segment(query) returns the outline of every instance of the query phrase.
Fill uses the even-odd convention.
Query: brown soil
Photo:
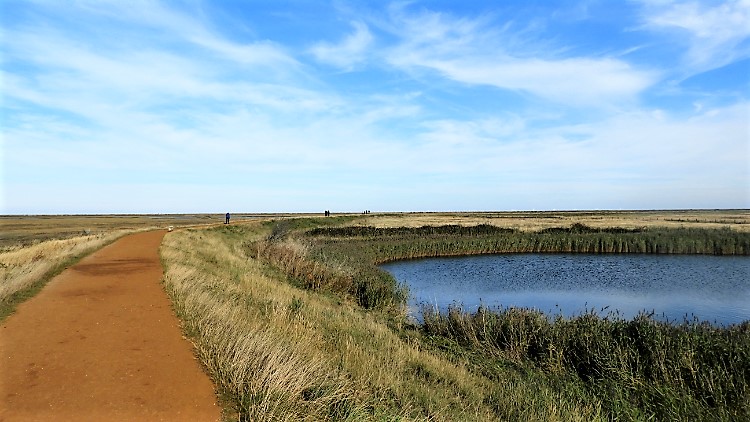
[[[54,420],[129,421],[215,421],[221,418],[213,386],[194,357],[192,346],[183,336],[161,284],[162,270],[158,250],[165,232],[158,231],[130,235],[89,256],[51,281],[40,294],[20,306],[15,314],[8,318],[0,329],[0,421]]]

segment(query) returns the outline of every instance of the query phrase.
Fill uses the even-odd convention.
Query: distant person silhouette
[[[229,224],[230,220],[230,213],[226,213],[225,218],[225,224]]]

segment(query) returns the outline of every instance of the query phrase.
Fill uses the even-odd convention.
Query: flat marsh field
[[[685,228],[730,228],[737,231],[750,232],[750,210],[665,210],[663,211],[572,211],[506,212],[449,213],[408,213],[372,215],[357,221],[356,225],[380,227],[416,227],[428,225],[434,226],[454,224],[466,226],[484,224],[527,231],[535,231],[547,228],[568,226],[578,223],[597,228],[618,227],[631,229],[644,227]]]
[[[380,227],[413,227],[457,224],[466,226],[482,224],[488,224],[500,227],[531,231],[580,223],[593,227],[682,227],[715,228],[727,227],[739,231],[750,232],[750,210],[668,210],[664,211],[582,211],[496,212],[416,213],[380,213],[364,215],[354,220],[353,225]],[[177,214],[120,215],[0,215],[0,248],[22,244],[26,245],[43,240],[68,238],[88,234],[98,234],[117,230],[197,226],[223,223],[224,214]],[[319,214],[288,214],[232,214],[232,223],[239,223],[257,219],[270,219],[319,216]],[[355,216],[359,214],[333,214]]]
[[[222,402],[226,420],[261,421],[296,420],[396,421],[593,420],[750,420],[750,321],[720,329],[697,320],[671,325],[643,315],[628,321],[589,314],[554,321],[535,311],[520,309],[480,310],[472,314],[456,309],[442,315],[424,309],[422,325],[409,320],[405,312],[406,289],[377,267],[377,263],[414,257],[506,252],[683,253],[750,255],[750,210],[689,210],[681,211],[617,211],[393,213],[314,215],[232,215],[232,224],[223,225],[223,215],[93,216],[1,216],[0,264],[3,285],[20,285],[0,292],[0,305],[32,296],[54,272],[127,232],[174,226],[161,245],[165,290]]]
[[[183,227],[223,223],[225,214],[164,214],[142,215],[112,215],[0,215],[0,248],[21,245],[28,245],[51,239],[65,239],[85,235],[94,235],[108,233],[119,230],[132,230],[174,227]],[[261,218],[265,215],[238,214],[231,217],[233,222],[251,218]]]

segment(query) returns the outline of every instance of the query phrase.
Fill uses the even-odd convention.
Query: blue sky
[[[2,1],[2,121],[0,214],[252,212],[524,210],[596,209],[750,208],[750,0],[697,2],[661,0],[552,2],[426,1],[393,2],[321,1],[71,1]]]

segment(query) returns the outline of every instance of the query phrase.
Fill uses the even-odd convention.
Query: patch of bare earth
[[[54,420],[99,421],[217,421],[220,417],[213,385],[194,358],[191,344],[183,337],[169,301],[161,285],[162,269],[158,252],[164,231],[154,231],[127,236],[89,256],[54,279],[35,297],[20,306],[15,314],[7,318],[0,329],[0,421]]]

